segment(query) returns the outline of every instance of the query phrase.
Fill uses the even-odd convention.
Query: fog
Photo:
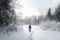
[[[44,14],[42,15],[46,15],[47,12],[49,8],[49,6],[52,10],[53,13],[55,11],[55,7],[57,7],[58,3],[59,5],[60,0],[17,0],[17,4],[24,6],[22,8],[18,7],[21,9],[17,10],[19,9],[16,9],[18,15],[20,11],[21,11],[23,15],[23,17],[24,19],[27,15],[29,17],[34,16],[38,16]]]

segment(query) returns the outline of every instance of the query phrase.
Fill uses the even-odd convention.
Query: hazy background
[[[60,0],[17,0],[17,4],[19,4],[23,6],[22,8],[18,7],[20,8],[16,8],[16,11],[19,16],[19,12],[21,11],[23,15],[23,17],[24,19],[27,15],[29,17],[34,16],[38,16],[44,14],[42,15],[46,15],[46,13],[49,7],[52,8],[52,13],[54,10],[56,6],[57,8],[57,4],[59,4]],[[18,11],[18,9],[19,9],[19,10]]]

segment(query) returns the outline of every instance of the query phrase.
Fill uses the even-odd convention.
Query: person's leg
[[[31,32],[31,28],[30,27],[29,32]]]

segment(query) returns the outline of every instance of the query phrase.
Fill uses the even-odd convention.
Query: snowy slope
[[[54,31],[44,31],[39,28],[40,27],[36,25],[32,25],[32,30],[31,34],[28,30],[30,29],[28,29],[28,25],[24,25],[21,27],[22,26],[18,26],[18,32],[9,32],[8,34],[4,33],[6,34],[0,33],[0,40],[60,40],[60,32]]]

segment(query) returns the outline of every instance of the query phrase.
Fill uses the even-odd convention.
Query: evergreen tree
[[[60,6],[59,4],[55,11],[55,16],[58,22],[59,20],[60,22]]]
[[[13,20],[15,20],[15,16],[13,6],[9,4],[13,1],[11,0],[0,0],[0,26],[7,26],[11,23],[12,23]]]
[[[48,9],[47,17],[51,20],[52,18],[51,12],[51,8]]]

